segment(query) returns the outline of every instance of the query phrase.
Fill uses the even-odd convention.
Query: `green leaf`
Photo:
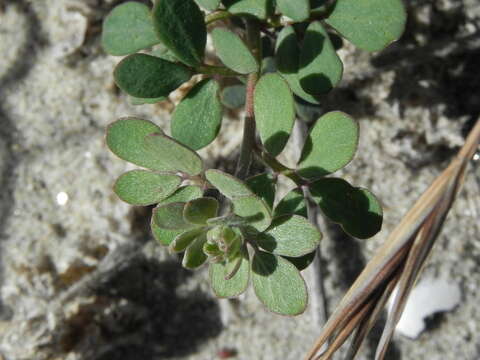
[[[254,256],[252,263],[252,280],[254,289],[256,294],[259,299],[270,311],[284,315],[297,315],[303,313],[306,308],[308,300],[307,288],[305,282],[294,265],[280,256],[273,255],[262,251],[257,251]]]
[[[209,11],[213,11],[217,9],[219,7],[220,1],[221,0],[196,0],[196,1],[200,6]]]
[[[189,69],[182,65],[173,63],[154,56],[143,54],[133,54],[123,59],[116,67],[114,71],[114,78],[117,85],[129,95],[140,98],[157,98],[166,96],[192,77],[192,73]]]
[[[230,199],[240,196],[249,196],[254,194],[247,185],[238,179],[231,175],[215,169],[210,169],[205,172],[206,179],[225,196]]]
[[[293,264],[299,271],[303,271],[305,269],[312,263],[314,259],[316,254],[316,250],[315,250],[310,253],[302,256],[300,257],[283,257],[287,260]]]
[[[130,97],[131,104],[134,105],[154,104],[160,102],[164,101],[168,98],[165,96],[161,96],[163,97],[153,98],[144,98]]]
[[[155,133],[147,136],[145,139],[145,145],[148,150],[156,154],[159,158],[158,163],[161,163],[165,171],[177,171],[184,172],[190,175],[198,175],[203,169],[203,161],[195,152],[184,146],[173,139],[161,133]]]
[[[154,209],[152,214],[155,224],[159,227],[163,229],[172,230],[189,230],[198,227],[190,223],[185,220],[183,216],[184,206],[185,208],[186,203],[180,202],[172,202],[174,203],[163,204],[158,206]]]
[[[254,16],[260,19],[265,19],[268,15],[272,14],[274,6],[273,5],[273,0],[222,0],[222,2],[225,6],[229,12],[238,15],[249,15]]]
[[[167,170],[164,165],[164,161],[159,154],[153,152],[147,149],[144,143],[147,136],[153,133],[162,133],[162,130],[156,125],[150,121],[129,117],[120,119],[110,125],[107,129],[106,141],[107,145],[112,152],[120,158],[137,165],[154,170],[162,171]]]
[[[344,167],[352,160],[357,148],[359,135],[359,128],[357,122],[344,113],[335,110],[324,115],[318,120],[309,134],[306,140],[299,163],[299,175],[310,179],[320,177],[338,170]]]
[[[157,203],[169,196],[178,188],[182,180],[179,176],[168,174],[161,174],[143,170],[134,170],[123,174],[119,177],[114,186],[115,193],[124,201],[133,205],[140,205],[144,206]]]
[[[219,208],[219,204],[216,199],[207,197],[195,199],[187,203],[183,211],[183,215],[186,221],[192,224],[199,225],[206,225],[208,219],[216,217]]]
[[[259,174],[251,177],[246,180],[246,184],[252,191],[256,195],[263,199],[267,204],[272,209],[275,197],[275,188],[276,180],[271,174],[267,173],[262,173],[264,174]]]
[[[204,230],[203,228],[197,228],[192,230],[191,230],[184,232],[183,232],[177,236],[175,238],[171,243],[169,247],[172,252],[182,252],[186,250],[188,246],[190,246],[196,238],[200,236]]]
[[[236,34],[223,28],[215,28],[211,33],[213,44],[220,59],[227,67],[241,74],[247,74],[258,71],[259,66],[255,58],[241,38]]]
[[[101,42],[103,47],[107,53],[118,56],[131,54],[159,43],[160,41],[155,32],[151,18],[148,6],[137,2],[129,2],[116,6],[105,19],[103,23],[102,36]]]
[[[193,150],[197,150],[206,146],[212,142],[216,137],[220,129],[222,118],[222,107],[218,96],[219,88],[218,84],[215,80],[209,79],[205,79],[194,86],[177,106],[172,116],[171,127],[172,137]]]
[[[154,6],[152,14],[155,28],[158,36],[164,45],[175,54],[178,59],[189,66],[199,66],[203,60],[205,50],[207,35],[206,27],[203,14],[197,4],[192,0],[158,0]]]
[[[343,64],[336,52],[327,33],[319,21],[316,21],[311,23],[307,29],[300,54],[299,75],[301,87],[308,93],[318,95],[325,94],[338,84],[342,78],[343,70]]]
[[[220,298],[230,298],[238,296],[246,290],[250,275],[250,266],[248,258],[248,254],[245,249],[239,259],[229,263],[210,263],[209,268],[209,276],[212,288],[215,295]],[[236,266],[236,261],[241,261],[240,265],[234,276],[227,280],[225,279],[232,273],[232,266]]]
[[[278,74],[268,74],[261,77],[256,86],[254,94],[254,106],[255,118],[261,140],[266,150],[273,156],[277,156],[284,148],[287,142],[293,127],[295,119],[295,111],[293,95],[286,81]]]
[[[277,205],[274,210],[274,217],[278,217],[284,215],[293,215],[295,214],[300,216],[307,217],[307,207],[303,193],[300,189],[295,189],[291,191],[285,196],[281,199]]]
[[[404,30],[406,21],[406,12],[402,0],[337,0],[334,5],[333,9],[326,20],[327,23],[338,31],[343,36],[358,47],[368,51],[377,51],[381,50],[401,36]]]
[[[258,235],[256,239],[259,245],[265,250],[273,254],[294,257],[299,257],[307,254],[313,251],[319,244],[321,238],[321,234],[306,218],[296,215],[287,215],[274,219],[268,230]]]
[[[242,84],[237,84],[239,85],[234,85],[226,87],[221,91],[221,101],[224,106],[230,109],[238,109],[245,105],[246,90],[246,86]]]
[[[295,21],[300,22],[305,20],[309,18],[310,12],[310,5],[309,0],[277,0],[277,5],[280,10],[282,14],[290,18]]]
[[[234,213],[241,217],[245,218],[248,222],[248,224],[260,232],[266,230],[269,226],[272,220],[271,211],[267,204],[260,198],[254,195],[248,196],[242,196],[233,198],[232,201],[234,208]]]
[[[310,185],[310,190],[313,197],[320,207],[323,213],[332,221],[340,224],[345,231],[352,236],[362,239],[371,237],[381,230],[383,215],[382,208],[378,200],[371,192],[366,189],[353,187],[349,183],[342,179],[336,178],[324,178],[315,182]]]
[[[298,74],[299,70],[300,57],[299,59],[300,49],[298,39],[293,27],[291,26],[287,26],[282,29],[278,35],[276,45],[276,54],[275,54],[277,69],[281,76],[286,80],[294,94],[306,101],[311,103],[318,104],[319,100],[318,96],[309,94],[301,87]]]
[[[196,238],[190,246],[186,250],[182,262],[183,267],[190,269],[195,269],[199,267],[205,263],[208,257],[203,251],[203,247],[207,240],[204,232],[203,234]]]
[[[166,199],[161,202],[158,206],[168,204],[174,202],[187,202],[194,199],[202,196],[202,191],[199,187],[195,186],[186,186],[177,190],[174,194],[170,196]],[[183,230],[173,230],[163,229],[156,225],[154,220],[154,216],[152,216],[151,223],[151,227],[152,233],[155,239],[160,243],[167,246],[179,235],[185,231]]]

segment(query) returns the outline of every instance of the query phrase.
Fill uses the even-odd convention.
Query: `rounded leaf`
[[[222,107],[218,96],[219,88],[218,84],[215,80],[209,79],[205,79],[194,86],[177,106],[172,116],[171,125],[171,133],[173,138],[194,150],[197,150],[206,146],[212,142],[216,137],[220,129],[222,118]]]
[[[272,175],[268,173],[263,173],[251,177],[246,180],[246,184],[252,191],[256,195],[264,200],[270,208],[273,208],[273,204],[275,199],[275,189],[276,181]]]
[[[255,293],[259,299],[270,311],[284,315],[298,315],[305,311],[308,301],[308,295],[305,282],[296,267],[284,258],[261,251],[257,251],[253,257],[252,266],[252,280]]]
[[[230,13],[238,15],[250,15],[256,17],[260,19],[264,19],[268,16],[273,12],[273,0],[222,0],[222,2]]]
[[[114,71],[114,76],[115,82],[123,91],[132,96],[140,98],[157,98],[166,96],[192,77],[192,72],[184,66],[164,60],[158,57],[144,54],[133,54],[122,60],[116,67]]]
[[[258,235],[256,239],[259,245],[265,250],[274,254],[292,257],[299,257],[307,254],[315,250],[321,239],[321,234],[306,218],[296,215],[288,215],[274,219],[268,230]]]
[[[215,169],[210,169],[205,172],[206,179],[226,197],[231,199],[235,197],[242,196],[249,196],[254,194],[249,187],[244,183],[240,180],[231,175]]]
[[[198,155],[198,154],[169,137],[160,133],[155,133],[147,136],[144,141],[146,149],[159,157],[159,163],[161,163],[165,171],[178,171],[186,173],[190,175],[198,175],[203,169],[203,161]]]
[[[318,95],[327,93],[340,82],[343,72],[343,64],[337,54],[329,36],[319,21],[315,21],[310,24],[306,31],[300,55],[299,76],[301,87],[308,93]]]
[[[158,36],[162,42],[179,60],[188,65],[193,67],[198,66],[202,63],[205,50],[207,35],[206,27],[203,14],[197,4],[192,0],[157,0],[152,13],[154,25]]]
[[[182,263],[183,267],[190,269],[195,269],[199,267],[205,263],[208,257],[203,251],[203,247],[207,240],[205,233],[203,233],[196,238],[186,250],[183,258]]]
[[[260,198],[254,195],[248,196],[242,196],[233,198],[232,201],[234,208],[234,213],[239,216],[247,220],[249,225],[258,231],[261,232],[267,229],[271,223],[272,219],[271,211],[267,204]]]
[[[169,196],[178,188],[182,180],[179,176],[168,174],[161,174],[143,170],[133,170],[121,175],[115,183],[114,188],[115,193],[124,201],[133,205],[139,205],[144,206],[157,203]]]
[[[241,74],[247,74],[258,71],[259,66],[255,58],[241,38],[236,34],[223,28],[215,28],[211,33],[213,44],[216,50],[218,56],[225,66]]]
[[[300,22],[305,20],[309,18],[310,12],[310,0],[294,0],[296,1],[288,0],[277,0],[277,5],[281,13],[295,21]]]
[[[318,96],[307,93],[301,86],[298,74],[299,70],[300,55],[300,49],[298,39],[293,27],[291,26],[287,26],[282,29],[278,35],[276,45],[276,52],[275,56],[277,68],[282,77],[286,80],[294,94],[306,101],[311,103],[318,104],[319,100]]]
[[[190,230],[182,233],[175,237],[175,239],[171,243],[169,247],[172,252],[182,252],[186,250],[188,246],[190,246],[196,238],[200,236],[204,230],[203,228],[195,228],[197,229]]]
[[[272,156],[276,156],[282,152],[288,140],[294,124],[295,118],[295,112],[294,99],[290,88],[285,80],[279,74],[268,74],[261,77],[256,86],[254,94],[254,107],[255,119],[261,140],[265,148]]]
[[[209,275],[211,286],[216,297],[223,298],[230,298],[238,296],[245,291],[248,285],[250,274],[250,265],[246,249],[244,249],[241,256],[239,258],[227,263],[210,263],[209,268]],[[238,268],[233,276],[231,276],[232,272],[232,267],[238,266]],[[239,265],[235,262],[240,261]]]
[[[359,124],[343,112],[335,111],[324,115],[315,123],[306,140],[298,166],[298,173],[305,178],[317,178],[334,172],[344,167],[352,160],[357,148],[359,135]]]
[[[336,178],[324,178],[315,182],[310,185],[310,192],[315,201],[320,207],[323,213],[332,221],[340,224],[345,231],[352,236],[357,238],[364,239],[371,237],[381,230],[383,218],[382,208],[378,200],[371,192],[366,189],[353,187],[349,183],[342,179]]]
[[[239,85],[234,85],[226,87],[221,91],[221,101],[224,106],[230,109],[238,109],[245,105],[246,93],[246,86],[242,84],[237,84]]]
[[[277,205],[274,210],[274,217],[278,217],[284,215],[293,215],[295,214],[300,216],[307,217],[307,207],[304,196],[303,192],[299,189],[294,189],[288,193],[285,197],[281,199]]]
[[[186,221],[183,216],[184,206],[185,208],[186,203],[180,202],[172,202],[174,203],[163,204],[156,207],[153,211],[152,216],[155,223],[158,227],[169,230],[189,230],[197,227]]]
[[[284,258],[293,264],[299,271],[303,271],[305,269],[313,262],[316,255],[316,250],[315,250],[310,253],[302,256],[300,257],[285,257],[284,255]]]
[[[137,2],[127,2],[115,7],[104,20],[103,25],[101,42],[103,47],[107,53],[119,56],[132,54],[138,51],[159,43],[160,41],[155,32],[150,15],[150,9],[144,4]]]
[[[402,0],[337,0],[335,3],[331,12],[326,20],[327,23],[338,31],[343,36],[358,47],[368,51],[376,51],[381,50],[401,36],[404,30],[406,21],[406,12]]]
[[[192,224],[199,225],[206,225],[208,219],[216,217],[219,208],[219,204],[216,199],[207,197],[203,197],[189,201],[185,206],[184,210],[183,215],[186,221]]]

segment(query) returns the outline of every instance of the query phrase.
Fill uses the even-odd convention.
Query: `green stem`
[[[216,21],[229,18],[235,15],[224,10],[220,10],[210,14],[205,17],[205,21],[206,25],[208,25]]]
[[[197,73],[209,75],[219,75],[229,77],[235,77],[242,76],[242,74],[240,74],[223,66],[217,66],[204,64],[195,68],[194,69]]]
[[[282,175],[289,178],[299,187],[310,184],[305,180],[298,175],[295,170],[287,167],[280,163],[277,159],[266,152],[256,147],[255,150],[255,154],[260,161],[265,165],[270,168],[278,175]]]

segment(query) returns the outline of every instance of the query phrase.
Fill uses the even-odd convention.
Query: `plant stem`
[[[223,10],[219,10],[210,14],[205,17],[205,21],[206,25],[208,25],[216,21],[226,19],[231,17],[234,16],[233,14],[227,11]]]
[[[254,110],[254,90],[260,74],[256,72],[248,75],[246,91],[245,116],[244,123],[243,138],[240,153],[240,155],[235,173],[236,177],[243,180],[248,176],[254,150],[256,146],[256,128]],[[250,20],[246,20],[247,38],[247,44],[260,65],[261,56],[260,41],[260,31],[257,21],[248,19]]]

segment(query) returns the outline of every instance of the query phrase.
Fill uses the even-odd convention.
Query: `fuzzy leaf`
[[[305,311],[308,300],[307,288],[305,282],[299,272],[294,265],[285,259],[279,256],[266,253],[267,252],[259,251],[254,254],[252,265],[252,280],[254,289],[256,294],[259,299],[270,311],[284,315],[298,315]]]
[[[260,198],[254,195],[248,196],[242,196],[233,198],[232,202],[234,206],[234,213],[241,217],[245,218],[248,222],[248,224],[260,232],[266,230],[269,226],[272,220],[271,211],[267,204]]]
[[[234,85],[226,87],[221,91],[221,101],[224,106],[230,109],[238,109],[245,105],[246,86],[242,84],[237,84],[239,85]]]
[[[293,264],[299,271],[303,271],[305,269],[312,263],[314,259],[316,254],[316,250],[315,250],[310,253],[302,256],[300,257],[285,257],[284,255],[284,258]]]
[[[195,0],[200,6],[209,11],[213,11],[217,9],[219,7],[220,1],[221,0]]]
[[[327,33],[319,21],[315,21],[310,24],[306,31],[300,55],[300,66],[299,76],[301,87],[308,93],[318,95],[325,94],[338,84],[342,77],[343,71],[343,64],[336,52]]]
[[[255,120],[257,125],[261,140],[266,150],[273,156],[277,156],[284,148],[287,142],[293,127],[295,119],[295,111],[293,95],[286,81],[279,74],[268,74],[261,77],[255,88],[254,99],[254,104]]]
[[[378,200],[371,192],[366,189],[353,187],[349,183],[342,179],[336,178],[324,178],[315,182],[310,185],[310,190],[313,197],[327,217],[334,222],[341,224],[342,228],[349,234],[357,238],[363,239],[371,237],[381,230],[383,215],[382,208]]]
[[[202,192],[200,188],[196,186],[186,186],[177,190],[174,194],[170,196],[166,199],[161,202],[158,206],[168,204],[174,202],[187,202],[194,199],[202,196]],[[184,230],[173,230],[163,229],[156,225],[154,220],[154,216],[152,216],[151,225],[152,234],[157,241],[162,244],[168,246],[175,238],[177,236],[184,232]]]
[[[406,12],[402,0],[337,0],[331,12],[326,20],[327,23],[338,31],[343,36],[358,47],[368,51],[377,51],[381,50],[401,36],[404,30],[406,21]]]
[[[285,26],[280,32],[277,37],[275,58],[278,71],[281,75],[288,83],[293,93],[302,99],[313,104],[318,104],[319,100],[318,96],[307,93],[301,86],[299,76],[298,77],[300,58],[300,48],[297,36],[292,26]]]
[[[218,84],[215,80],[209,79],[205,79],[194,86],[182,100],[176,108],[172,116],[171,125],[171,129],[172,137],[193,150],[197,150],[206,146],[212,142],[216,137],[220,129],[222,118],[222,107],[218,96],[219,88]]]
[[[277,205],[274,210],[274,217],[278,217],[284,215],[293,215],[295,214],[300,216],[307,217],[307,207],[303,193],[300,189],[295,189],[291,191],[285,196],[281,199]]]
[[[159,43],[160,41],[155,32],[151,18],[148,6],[137,2],[126,2],[126,3],[116,6],[105,19],[103,23],[102,36],[101,42],[103,47],[108,54],[120,56],[132,54],[138,51]]]
[[[264,200],[270,208],[273,208],[273,205],[275,197],[275,187],[276,181],[271,174],[267,173],[262,173],[264,174],[259,174],[251,177],[246,180],[246,184],[252,191],[256,195]]]
[[[305,178],[317,178],[336,171],[344,167],[352,160],[357,148],[359,135],[359,128],[357,122],[344,113],[335,110],[324,115],[318,120],[309,134],[304,145],[299,163],[299,169],[298,173]]]
[[[249,15],[254,16],[260,19],[264,19],[273,12],[273,0],[222,0],[222,2],[225,6],[229,12],[238,15]]]
[[[179,60],[188,65],[193,67],[198,66],[202,63],[205,50],[207,35],[206,27],[203,14],[197,4],[192,0],[157,0],[152,13],[154,25],[158,36],[162,42]]]
[[[158,154],[146,148],[144,143],[147,136],[153,133],[162,133],[161,129],[156,125],[150,121],[130,117],[120,119],[113,123],[107,128],[106,143],[110,150],[116,155],[122,159],[132,163],[149,169],[161,171],[168,171],[164,164],[164,159]]]
[[[215,28],[211,33],[213,44],[220,59],[227,67],[241,74],[247,74],[258,71],[259,66],[256,60],[242,39],[236,34],[223,28]]]
[[[114,78],[117,85],[129,95],[140,98],[157,98],[166,96],[192,77],[192,73],[189,69],[182,65],[170,62],[154,56],[139,53],[131,55],[122,60],[116,67],[114,71]]]
[[[158,133],[154,133],[145,138],[145,145],[148,150],[158,155],[165,171],[179,171],[184,172],[190,175],[196,175],[203,171],[203,161],[195,152],[184,146],[166,135]]]
[[[228,263],[210,263],[209,268],[209,276],[212,288],[215,295],[220,298],[230,298],[238,296],[246,290],[250,275],[250,265],[247,251],[244,249],[240,258]],[[227,279],[232,272],[232,267],[237,266],[236,261],[241,261],[241,264],[233,277]]]
[[[182,180],[179,176],[168,174],[161,174],[143,170],[134,170],[123,174],[119,177],[114,186],[115,193],[124,201],[133,205],[139,205],[144,206],[157,203],[169,196],[178,188]]]
[[[249,196],[254,194],[247,185],[238,179],[231,175],[215,169],[210,169],[205,172],[206,179],[225,196],[230,199],[240,196]]]
[[[203,197],[191,201],[187,203],[184,209],[183,215],[186,221],[192,224],[199,225],[206,225],[208,219],[216,217],[219,208],[219,204],[217,200],[213,198]]]
[[[309,0],[277,0],[277,5],[280,10],[282,14],[290,18],[295,21],[300,22],[305,20],[309,18],[310,12],[310,4]]]
[[[307,254],[315,250],[319,243],[321,238],[321,234],[306,218],[296,215],[288,215],[274,219],[269,229],[256,237],[259,245],[265,250],[274,254],[292,257],[299,257]]]
[[[182,252],[186,250],[193,242],[196,238],[200,236],[204,230],[203,228],[198,228],[191,230],[184,232],[183,232],[177,236],[175,238],[171,243],[169,247],[172,252]]]
[[[174,203],[163,204],[158,206],[154,209],[152,214],[155,224],[159,227],[163,229],[172,230],[188,230],[193,228],[197,226],[195,226],[185,220],[183,216],[184,206],[185,208],[186,203],[180,202],[172,202]]]
[[[182,262],[183,267],[190,269],[195,269],[199,267],[205,263],[208,257],[203,251],[203,247],[207,240],[204,232],[203,234],[197,237],[190,246],[186,250]]]

